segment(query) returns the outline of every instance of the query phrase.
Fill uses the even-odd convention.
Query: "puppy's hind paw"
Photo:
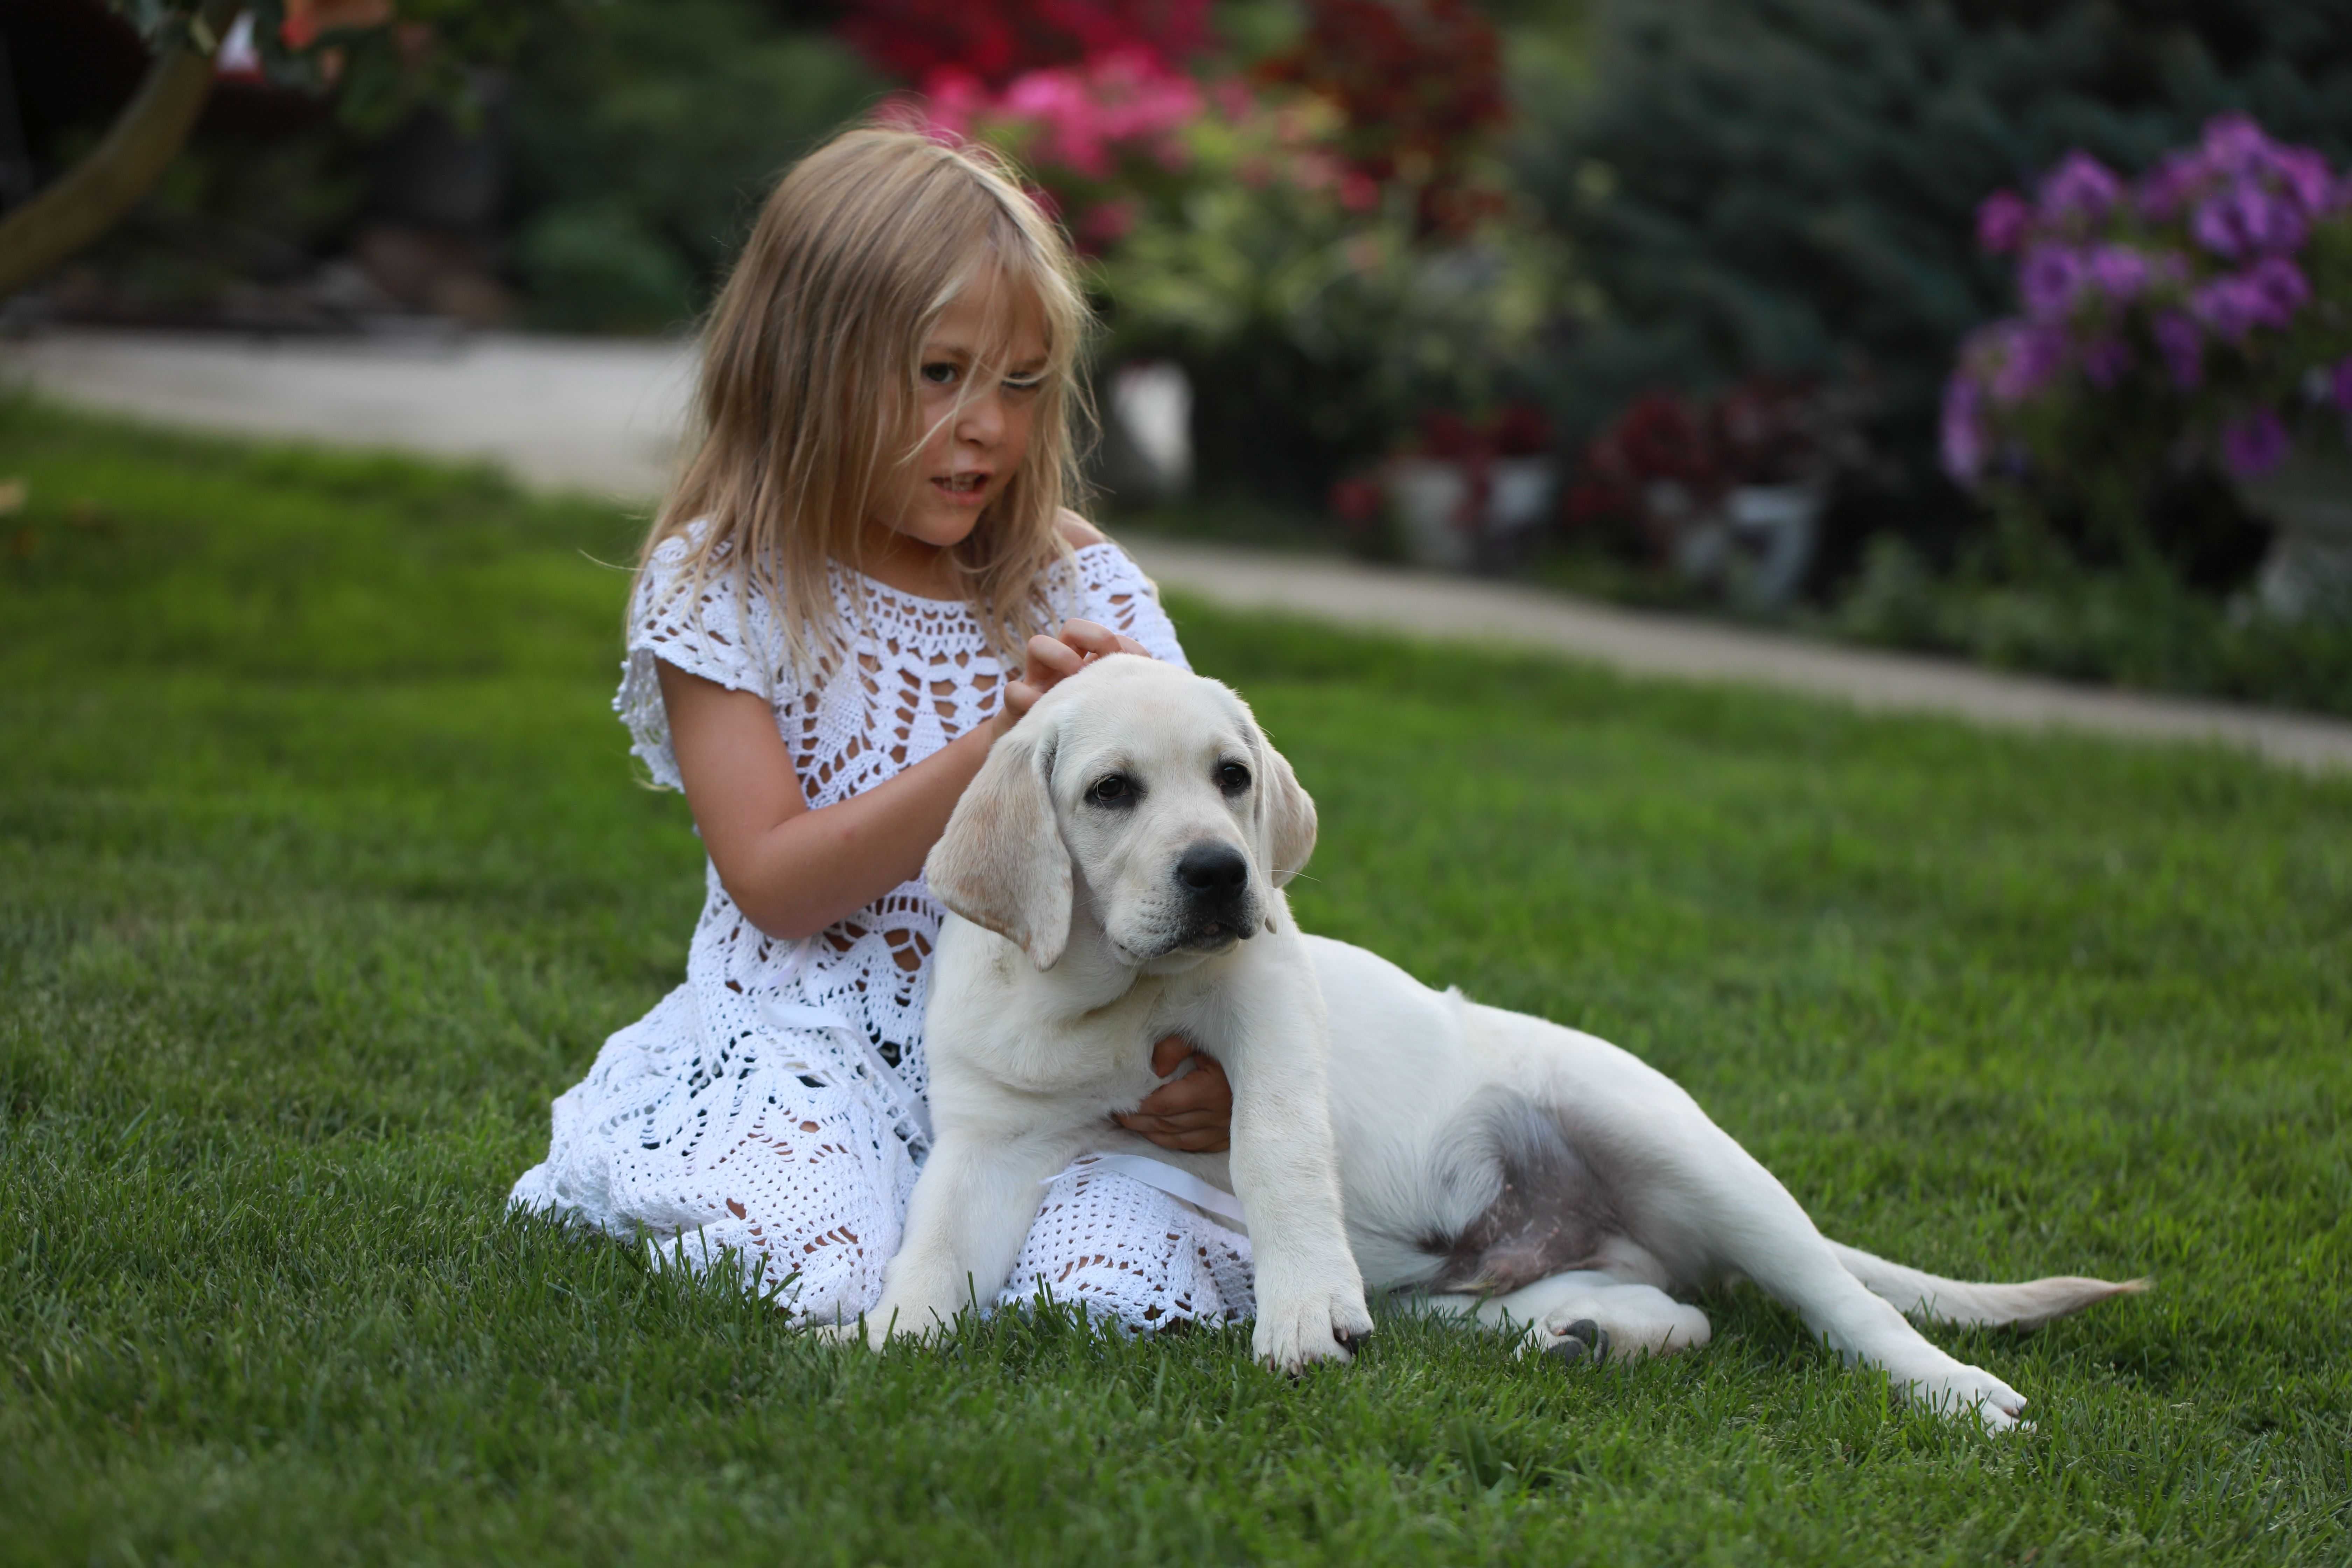
[[[1609,1358],[1610,1335],[1594,1319],[1585,1318],[1574,1321],[1558,1331],[1549,1331],[1540,1335],[1538,1342],[1543,1354],[1563,1368],[1601,1363]]]

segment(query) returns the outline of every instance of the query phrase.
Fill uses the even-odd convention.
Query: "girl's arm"
[[[916,875],[991,744],[1055,684],[1083,668],[1088,658],[1118,651],[1142,653],[1140,647],[1089,621],[1066,622],[1059,637],[1032,637],[1022,679],[1006,683],[1003,705],[994,719],[875,788],[829,807],[809,809],[769,700],[656,662],[673,749],[697,827],[730,895],[752,923],[772,936],[792,941],[820,931]],[[1168,1080],[1120,1122],[1156,1144],[1176,1151],[1217,1152],[1228,1148],[1233,1091],[1221,1066],[1204,1056],[1191,1074]],[[1165,1079],[1193,1052],[1188,1041],[1171,1036],[1154,1049],[1153,1070]]]
[[[1094,623],[1072,620],[1058,637],[1032,637],[1022,679],[1006,683],[1003,704],[995,718],[871,790],[823,809],[810,810],[771,704],[757,693],[732,690],[661,661],[656,667],[675,756],[697,826],[728,893],[752,923],[772,936],[793,941],[824,930],[916,875],[995,738],[1019,719],[1045,689],[1081,668],[1089,656],[1139,649]]]

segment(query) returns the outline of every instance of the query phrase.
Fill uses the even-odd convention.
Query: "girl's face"
[[[873,521],[896,534],[940,549],[959,543],[972,531],[984,510],[1002,494],[1024,458],[1049,365],[1041,312],[1033,294],[996,275],[977,278],[945,309],[921,347],[914,417],[924,444],[913,462],[886,481]]]

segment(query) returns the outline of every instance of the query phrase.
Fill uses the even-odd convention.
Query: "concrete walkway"
[[[636,344],[493,335],[414,342],[284,340],[61,331],[0,344],[0,379],[56,399],[175,425],[496,460],[530,483],[646,501],[666,483],[690,391],[692,353],[684,344]],[[1818,643],[1694,618],[1625,610],[1512,584],[1139,537],[1124,541],[1155,579],[1223,605],[1310,616],[1369,629],[1531,647],[1596,660],[1636,675],[1760,684],[1845,700],[1866,710],[1940,712],[2005,727],[2063,727],[2141,740],[2219,742],[2305,769],[2352,770],[2352,723],[2203,701],[2110,691],[1990,672],[1956,663]]]
[[[666,487],[692,387],[694,354],[682,343],[435,333],[403,339],[241,338],[227,335],[61,331],[0,342],[0,384],[28,386],[54,399],[173,426],[496,461],[530,484],[644,501]]]

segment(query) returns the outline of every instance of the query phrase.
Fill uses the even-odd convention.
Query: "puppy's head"
[[[1263,929],[1272,915],[1272,893],[1305,866],[1317,834],[1313,804],[1239,698],[1223,685],[1146,658],[1114,655],[1058,685],[993,749],[926,861],[928,882],[948,910],[1018,942],[1041,970],[1057,962],[1067,943],[1075,903],[1099,922],[1122,961],[1139,966],[1184,953],[1218,953]]]

